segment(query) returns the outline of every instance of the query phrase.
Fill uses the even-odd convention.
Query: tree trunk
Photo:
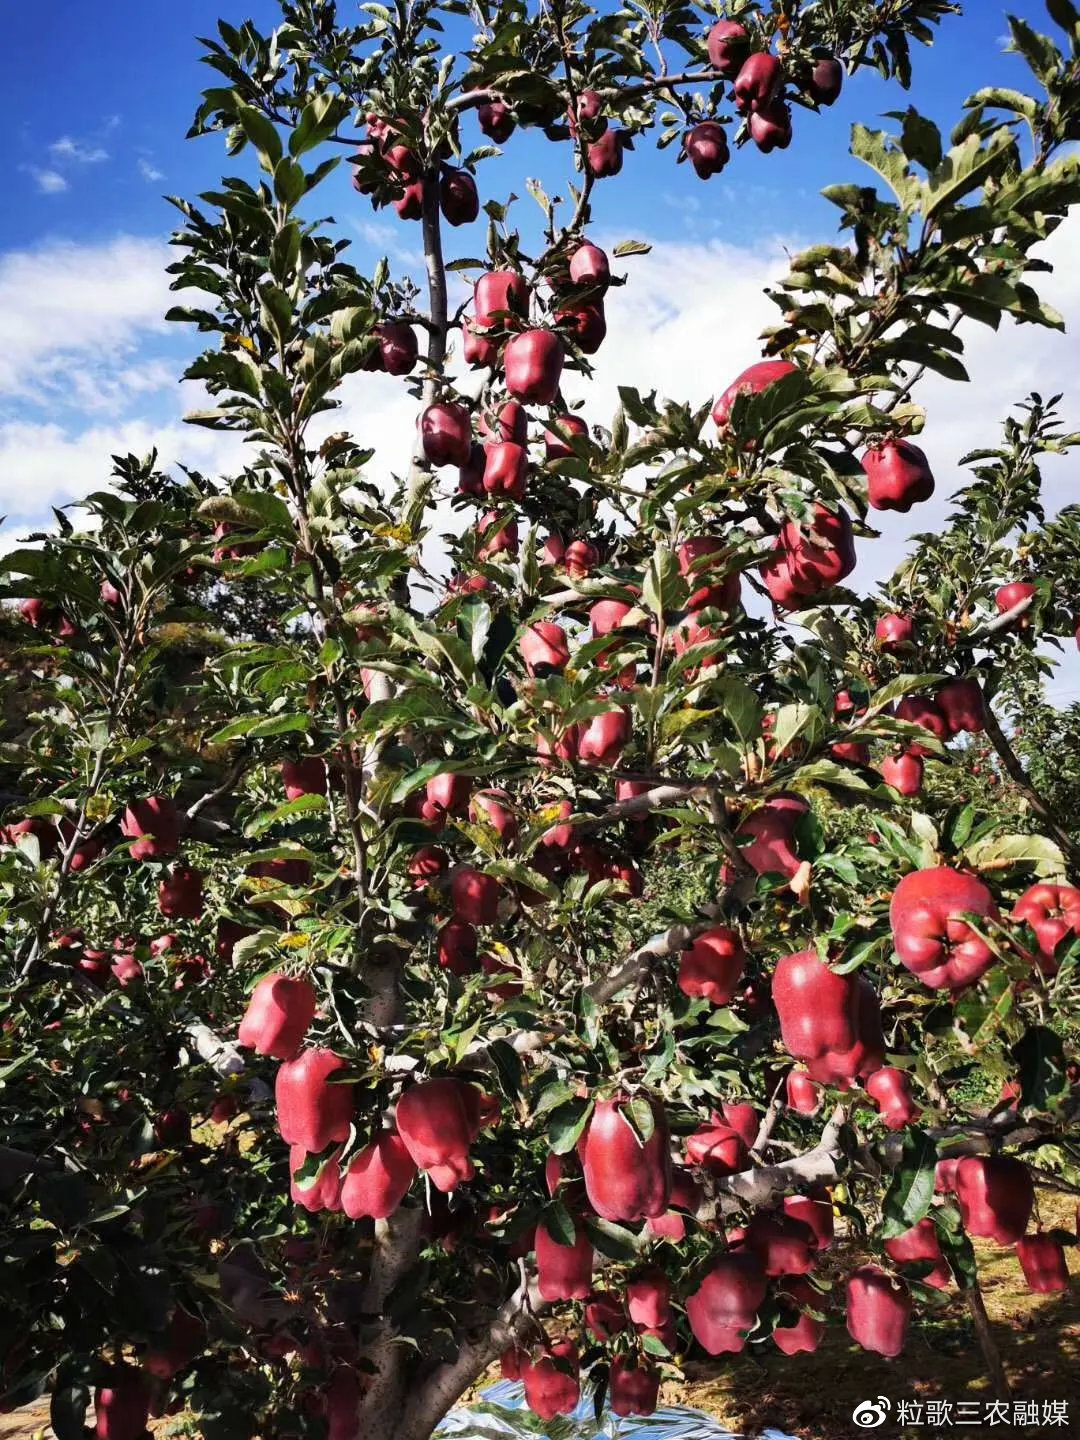
[[[984,1360],[995,1398],[1001,1400],[1009,1400],[1010,1389],[985,1306],[980,1285],[976,1278],[971,1286],[964,1289],[964,1295]]]

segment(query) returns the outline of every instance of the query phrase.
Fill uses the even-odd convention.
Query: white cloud
[[[155,182],[164,179],[164,172],[156,168],[152,162],[144,157],[140,157],[137,162],[137,168],[142,178],[148,182]]]
[[[40,193],[47,194],[58,194],[67,191],[69,187],[68,182],[64,176],[55,170],[43,168],[31,165],[26,165],[19,168],[31,175]]]
[[[87,144],[66,135],[49,145],[49,152],[56,160],[79,164],[93,164],[102,162],[108,159],[108,152],[100,146]]]
[[[152,240],[121,237],[97,247],[54,242],[32,251],[14,251],[0,256],[0,394],[34,400],[87,402],[91,395],[91,377],[110,371],[112,402],[125,366],[131,366],[137,344],[153,332],[164,334],[168,328],[161,317],[172,300],[164,267],[169,259],[168,246]],[[140,381],[135,368],[129,372],[136,382]]]

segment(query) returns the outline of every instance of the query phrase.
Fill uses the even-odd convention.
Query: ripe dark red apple
[[[705,582],[691,592],[687,602],[687,609],[692,612],[711,606],[730,612],[739,604],[741,589],[739,571],[727,569],[730,560],[725,542],[717,537],[700,536],[688,539],[679,546],[677,555],[680,573],[690,578],[692,583]]]
[[[183,918],[196,920],[202,917],[203,909],[203,875],[199,870],[185,865],[177,865],[160,883],[158,889],[158,904],[161,914],[168,918],[178,919]]]
[[[316,996],[310,981],[304,977],[290,977],[280,974],[270,974],[260,980],[253,990],[238,1031],[237,1042],[240,1046],[252,1048],[258,1053],[282,1060],[292,1059],[298,1052],[315,1014]]]
[[[536,1258],[538,1288],[541,1299],[547,1302],[583,1300],[590,1294],[594,1259],[593,1247],[583,1227],[573,1221],[575,1237],[573,1245],[566,1245],[553,1238],[542,1222],[536,1228],[534,1245]]]
[[[919,794],[922,788],[924,773],[924,761],[910,749],[897,755],[886,757],[882,762],[880,768],[882,779],[902,796],[910,797]]]
[[[587,241],[576,248],[569,261],[569,276],[574,285],[590,286],[602,291],[607,289],[611,280],[608,256],[601,248]]]
[[[519,649],[528,671],[531,675],[552,670],[562,671],[569,662],[570,655],[566,633],[555,621],[540,621],[524,630],[519,642]]]
[[[845,510],[831,511],[816,503],[809,527],[801,527],[791,520],[785,524],[776,540],[772,557],[761,565],[761,575],[774,603],[781,609],[798,609],[803,601],[810,599],[840,583],[855,567],[856,559],[850,518]]]
[[[459,469],[458,493],[480,496],[484,493],[483,479],[487,456],[485,447],[475,442],[471,447],[468,462]]]
[[[462,322],[463,354],[466,364],[475,369],[493,369],[497,363],[501,348],[500,343],[478,330],[474,321],[467,318]]]
[[[622,1112],[626,1101],[617,1098],[597,1102],[577,1147],[582,1166],[589,1203],[601,1218],[624,1222],[659,1216],[668,1209],[671,1179],[670,1147],[666,1119],[658,1104],[653,1104],[654,1129],[643,1145]]]
[[[527,315],[529,302],[529,288],[524,276],[515,270],[503,269],[484,273],[476,282],[474,288],[474,309],[476,324],[482,327],[498,326],[502,327],[513,326],[515,321]]]
[[[1038,595],[1037,587],[1030,582],[1014,581],[1001,587],[996,591],[995,602],[999,614],[1005,614],[1024,601],[1032,600]],[[1030,628],[1030,607],[1010,628]]]
[[[123,597],[121,593],[113,583],[107,579],[102,581],[99,592],[102,602],[111,607],[116,607],[121,605]]]
[[[588,426],[585,420],[579,416],[566,414],[556,417],[544,431],[545,457],[548,461],[573,458],[574,452],[564,436],[588,438]]]
[[[438,402],[425,409],[420,418],[421,441],[424,455],[431,464],[438,467],[450,465],[462,467],[468,462],[472,444],[471,419],[465,407],[454,402]]]
[[[459,773],[444,772],[433,776],[426,782],[424,802],[421,807],[421,816],[426,820],[444,820],[448,814],[464,814],[471,794],[472,782],[470,777]]]
[[[578,743],[578,757],[583,763],[607,766],[616,764],[632,733],[632,722],[629,712],[620,706],[594,716],[585,724]]]
[[[410,1086],[404,1090],[395,1107],[395,1120],[398,1133],[416,1167],[428,1175],[436,1188],[446,1194],[474,1176],[475,1168],[469,1154],[470,1147],[482,1128],[493,1120],[490,1097],[484,1097],[476,1086],[452,1077],[439,1077]]]
[[[138,1440],[144,1434],[149,1416],[151,1394],[147,1378],[143,1371],[125,1363],[117,1363],[110,1368],[105,1383],[95,1391],[94,1402],[96,1420],[94,1434],[96,1440]]]
[[[736,107],[739,113],[744,116],[765,109],[778,99],[783,88],[784,74],[780,61],[773,55],[766,52],[759,52],[749,56],[741,66],[735,80],[734,89]]]
[[[858,1268],[849,1278],[846,1292],[847,1300],[846,1321],[849,1334],[862,1348],[892,1358],[901,1353],[905,1345],[912,1307],[910,1292],[904,1282],[889,1276],[877,1266],[867,1265]]]
[[[383,368],[388,375],[399,376],[409,374],[415,367],[418,357],[418,343],[416,333],[412,326],[404,321],[385,321],[375,325],[375,333],[378,339],[378,348]]]
[[[520,1368],[526,1402],[530,1410],[542,1420],[548,1422],[561,1414],[570,1414],[577,1406],[580,1396],[577,1351],[572,1341],[562,1340],[541,1348],[536,1354],[523,1359]]]
[[[891,1130],[901,1130],[919,1118],[921,1111],[911,1092],[910,1079],[906,1072],[890,1066],[883,1066],[868,1077],[865,1082],[866,1093],[876,1102],[884,1125]]]
[[[484,447],[485,460],[482,483],[483,491],[488,495],[519,500],[524,498],[528,457],[524,447],[512,441],[501,441]]]
[[[688,997],[708,999],[712,1004],[722,1006],[730,1004],[734,996],[745,966],[746,956],[739,934],[726,926],[717,926],[707,931],[696,939],[691,947],[681,953],[678,980],[679,987]]]
[[[816,1352],[825,1333],[825,1324],[799,1308],[795,1323],[787,1323],[786,1318],[781,1317],[772,1332],[772,1339],[779,1350],[786,1355]],[[778,1286],[778,1298],[787,1301],[793,1308],[805,1306],[811,1309],[821,1310],[824,1299],[806,1279],[796,1277],[783,1277]]]
[[[121,830],[124,836],[135,840],[129,852],[133,859],[140,860],[166,858],[175,854],[179,844],[180,816],[174,801],[169,796],[152,796],[128,803],[121,820]]]
[[[1055,957],[1056,948],[1071,936],[1080,936],[1080,889],[1057,884],[1035,883],[1021,896],[1013,908],[1010,916],[1014,921],[1028,924],[1034,932],[1039,946],[1039,965],[1044,975],[1051,976],[1057,973],[1059,965]]]
[[[894,891],[890,905],[890,919],[895,949],[903,965],[931,989],[944,988],[957,992],[976,982],[994,964],[994,952],[961,917],[966,912],[997,921],[998,911],[990,891],[975,877],[944,866],[914,871],[903,877]]]
[[[478,944],[475,927],[461,919],[452,919],[442,926],[437,935],[436,954],[440,967],[460,977],[476,972]]]
[[[451,895],[455,916],[473,925],[489,925],[495,923],[498,915],[498,906],[501,892],[498,879],[470,866],[460,866],[451,880]]]
[[[913,620],[909,617],[893,613],[889,613],[879,618],[875,625],[875,640],[883,651],[894,653],[912,645],[915,639],[915,629]]]
[[[934,492],[935,482],[925,453],[910,441],[892,437],[879,446],[867,450],[860,461],[868,481],[868,499],[871,507],[881,511],[892,510],[907,513],[913,504],[928,500]]]
[[[740,821],[735,837],[740,842],[750,835],[751,843],[740,846],[742,856],[757,874],[780,873],[790,880],[799,868],[801,862],[793,847],[796,827],[800,817],[810,809],[808,804],[801,796],[781,794],[773,797],[757,810]]]
[[[606,321],[602,299],[578,303],[558,310],[555,314],[555,321],[567,331],[571,341],[583,354],[592,355],[598,351],[606,336]]]
[[[932,1269],[926,1274],[919,1277],[919,1282],[940,1289],[948,1289],[952,1281],[951,1273],[941,1250],[937,1227],[928,1215],[901,1235],[884,1240],[884,1249],[891,1259],[899,1263],[916,1263],[932,1261]]]
[[[949,729],[946,717],[934,699],[926,696],[907,696],[898,703],[895,712],[896,718],[907,723],[918,726],[939,740],[945,742],[949,737]],[[920,757],[930,756],[935,753],[917,741],[908,742],[907,748],[910,754]]]
[[[275,1082],[275,1097],[279,1132],[286,1144],[302,1146],[308,1153],[317,1154],[348,1138],[352,1121],[354,1086],[350,1083],[330,1083],[331,1078],[346,1063],[329,1049],[310,1048],[280,1065]]]
[[[750,116],[749,131],[751,138],[762,153],[768,154],[778,149],[783,150],[790,146],[793,136],[791,107],[782,101],[775,101],[758,109]]]
[[[440,180],[439,198],[441,211],[448,224],[456,227],[477,220],[479,212],[479,200],[475,179],[467,170],[444,168]]]
[[[760,393],[779,380],[800,368],[786,360],[765,360],[750,366],[733,381],[715,402],[712,412],[712,419],[722,434],[729,425],[732,407],[736,398],[740,395]]]
[[[782,957],[774,971],[772,993],[779,1018],[783,1043],[793,1057],[803,1062],[812,1079],[847,1090],[855,1079],[869,1076],[885,1062],[878,996],[867,980],[859,974],[838,974],[823,963],[814,949]]]
[[[825,55],[815,61],[807,86],[807,91],[813,100],[820,106],[828,107],[833,105],[839,97],[843,87],[844,71],[842,64],[835,56]]]
[[[1021,1238],[1016,1245],[1016,1252],[1029,1289],[1035,1293],[1054,1293],[1067,1291],[1069,1287],[1069,1273],[1063,1244],[1052,1235],[1038,1232]]]
[[[435,881],[448,869],[449,861],[446,852],[437,846],[427,845],[417,848],[409,863],[408,872],[415,887],[422,887]]]
[[[478,521],[477,531],[479,536],[491,535],[477,547],[476,554],[479,560],[487,560],[501,553],[505,553],[509,559],[517,556],[519,540],[517,522],[496,512],[488,512]]]
[[[395,211],[400,219],[407,220],[421,220],[423,213],[423,181],[417,180],[405,185],[399,197],[393,201]]]
[[[736,1130],[724,1122],[715,1111],[710,1122],[687,1136],[685,1147],[687,1163],[698,1166],[717,1176],[729,1176],[751,1167],[745,1142]]]
[[[281,763],[280,772],[286,797],[290,801],[295,800],[307,795],[325,795],[327,791],[327,774],[325,762],[320,756],[305,756],[297,759],[286,759]]]
[[[624,139],[622,132],[614,129],[608,129],[600,137],[589,144],[587,150],[587,168],[594,179],[609,178],[618,174],[622,170]]]
[[[1034,1187],[1030,1170],[1023,1162],[1011,1156],[966,1156],[957,1163],[954,1179],[954,1190],[964,1227],[970,1235],[993,1240],[1001,1246],[1013,1246],[1025,1235],[1034,1204]]]
[[[656,1408],[661,1377],[659,1369],[649,1360],[632,1353],[618,1353],[612,1360],[609,1377],[609,1402],[613,1414],[622,1417],[633,1415],[649,1416],[653,1414]]]
[[[711,27],[706,40],[709,63],[724,79],[735,79],[749,54],[750,37],[744,26],[733,20],[720,20]]]
[[[812,1247],[818,1251],[830,1248],[834,1239],[834,1219],[832,1201],[828,1190],[818,1189],[809,1194],[784,1197],[783,1212],[792,1220],[799,1222],[810,1233]]]
[[[950,735],[955,735],[962,732],[979,733],[985,729],[985,706],[981,686],[976,679],[959,679],[948,682],[939,688],[934,698],[934,702],[943,715]]]
[[[713,1261],[696,1291],[686,1299],[686,1310],[693,1336],[709,1355],[741,1352],[745,1346],[747,1333],[755,1327],[758,1311],[765,1300],[767,1279],[756,1256],[750,1250],[735,1250],[722,1255]]]
[[[511,337],[505,348],[503,358],[506,387],[513,397],[527,403],[552,404],[557,396],[564,360],[564,346],[558,335],[552,330],[532,329]]]
[[[562,565],[572,579],[583,579],[592,574],[600,563],[600,553],[598,547],[590,542],[579,540],[573,540],[566,547],[562,556]]]
[[[516,127],[516,120],[511,110],[503,101],[495,100],[483,103],[476,109],[479,127],[483,133],[497,144],[503,144],[509,139]]]
[[[697,176],[702,179],[707,179],[722,171],[730,159],[730,152],[726,133],[723,126],[713,121],[704,121],[693,127],[684,137],[683,148]]]
[[[796,1276],[808,1274],[814,1267],[814,1252],[816,1248],[813,1233],[805,1224],[783,1212],[760,1210],[754,1214],[746,1228],[743,1242],[756,1256],[766,1274],[771,1277],[790,1275]]]

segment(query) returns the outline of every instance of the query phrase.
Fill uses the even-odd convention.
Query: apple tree
[[[174,318],[206,341],[187,373],[209,396],[192,421],[236,438],[236,473],[214,478],[118,456],[110,483],[4,561],[22,646],[5,707],[0,1198],[5,1218],[4,1405],[49,1391],[59,1440],[81,1435],[92,1397],[99,1440],[137,1440],[150,1414],[189,1409],[204,1434],[422,1440],[497,1358],[545,1419],[571,1408],[586,1382],[620,1414],[650,1412],[661,1379],[691,1346],[717,1357],[761,1345],[812,1353],[833,1321],[869,1352],[898,1354],[914,1315],[961,1291],[998,1387],[1004,1383],[981,1300],[971,1236],[1015,1248],[1033,1289],[1062,1289],[1072,1235],[1040,1223],[1039,1193],[1080,1182],[1076,1019],[1080,860],[1075,824],[1015,733],[1016,710],[1037,697],[1054,636],[1073,644],[1080,606],[1077,511],[1044,515],[1040,462],[1073,446],[1067,398],[1026,397],[974,457],[948,525],[924,537],[876,599],[845,588],[881,510],[909,510],[934,492],[934,420],[917,399],[926,371],[961,383],[970,326],[1064,324],[1039,295],[1040,248],[1080,197],[1080,15],[1068,0],[1048,0],[1050,35],[1010,22],[1031,93],[991,88],[972,96],[950,137],[909,105],[888,132],[854,124],[845,181],[828,188],[841,231],[791,260],[759,363],[698,396],[658,399],[622,375],[616,415],[589,405],[591,365],[643,247],[632,235],[608,253],[590,238],[597,195],[655,142],[671,164],[745,183],[811,128],[854,70],[874,68],[891,93],[911,85],[912,45],[962,21],[952,0],[834,0],[606,8],[496,0],[364,7],[350,23],[330,0],[283,0],[276,31],[220,22],[192,135],[225,142],[231,174],[177,211]],[[389,211],[424,265],[358,270],[322,189],[332,171],[351,172],[357,215]],[[372,371],[392,378],[416,415],[411,463],[397,476],[364,434]],[[530,133],[548,143],[560,195],[530,182],[539,220],[488,182]],[[978,744],[1018,801],[964,795],[950,777]],[[841,1278],[824,1260],[838,1223],[866,1261]]]

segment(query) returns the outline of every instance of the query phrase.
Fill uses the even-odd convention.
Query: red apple
[[[557,396],[564,360],[564,347],[558,335],[552,330],[532,329],[512,337],[505,347],[503,358],[506,386],[512,396],[520,401],[551,405]]]
[[[974,876],[946,867],[936,867],[909,872],[897,885],[890,903],[890,921],[895,949],[903,965],[931,989],[944,988],[957,993],[975,982],[994,964],[994,952],[961,917],[968,912],[995,922],[999,918],[991,892]]]
[[[868,1077],[865,1083],[866,1092],[876,1103],[885,1126],[892,1131],[902,1129],[919,1118],[921,1110],[911,1093],[910,1079],[906,1072],[889,1066],[884,1066]]]
[[[475,221],[479,213],[479,201],[475,179],[468,171],[446,167],[443,171],[440,181],[439,199],[442,213],[448,224],[458,226]]]
[[[749,56],[741,66],[735,80],[734,89],[736,108],[741,115],[753,114],[770,106],[781,94],[784,83],[784,74],[780,61],[774,56],[765,52],[759,52]]]
[[[609,178],[618,174],[622,170],[624,139],[622,132],[614,129],[607,129],[600,137],[589,144],[587,150],[587,168],[594,179]]]
[[[503,144],[508,140],[516,127],[516,121],[511,110],[503,101],[496,100],[483,103],[477,109],[477,116],[479,127],[483,133],[497,144]]]
[[[608,257],[602,249],[587,241],[578,247],[570,257],[569,268],[570,279],[576,285],[584,286],[588,285],[604,291],[610,283],[611,278]]]
[[[766,360],[754,364],[740,374],[715,402],[711,416],[722,434],[728,427],[734,402],[739,395],[760,393],[779,380],[796,372],[799,367],[789,361],[779,360]]]
[[[944,716],[949,734],[954,735],[962,732],[979,733],[985,729],[985,708],[982,690],[977,679],[959,679],[948,682],[939,688],[933,702]]]
[[[548,461],[552,461],[574,457],[574,450],[563,436],[588,438],[588,425],[584,419],[575,415],[560,415],[555,418],[544,432],[545,457]]]
[[[378,348],[383,370],[393,376],[407,375],[414,369],[418,358],[418,343],[415,330],[406,321],[385,321],[375,325],[375,333],[378,339]]]
[[[606,321],[602,299],[570,305],[555,312],[555,321],[568,331],[570,340],[584,355],[593,355],[598,351],[606,336]]]
[[[862,467],[867,476],[869,505],[875,509],[908,512],[913,504],[928,500],[934,492],[935,481],[926,456],[922,450],[907,440],[892,437],[879,446],[867,450],[862,458]]]
[[[476,323],[482,327],[514,325],[515,321],[528,314],[529,288],[524,276],[515,270],[504,269],[485,273],[476,282],[474,288],[474,307]]]
[[[815,61],[806,89],[813,100],[820,106],[828,107],[833,105],[839,97],[843,86],[844,74],[843,65],[835,56],[825,55]]]
[[[915,629],[913,619],[892,612],[879,618],[875,625],[875,640],[883,651],[894,653],[912,645],[915,639]]]
[[[730,157],[730,152],[726,133],[723,126],[713,121],[705,121],[696,125],[684,136],[683,149],[697,176],[704,180],[710,178],[724,169]]]
[[[555,621],[540,621],[524,630],[519,643],[519,648],[529,673],[534,676],[540,670],[563,670],[569,662],[570,655],[566,633]]]
[[[768,105],[761,107],[750,116],[749,131],[751,138],[762,153],[768,154],[778,149],[783,150],[790,146],[793,134],[791,107],[782,101],[775,101]]]
[[[477,559],[486,560],[504,552],[510,559],[517,555],[519,540],[517,522],[496,512],[488,512],[478,521],[477,534],[482,537],[491,532],[490,538],[485,540],[476,548]]]
[[[923,760],[909,749],[894,756],[889,756],[882,761],[880,771],[884,782],[896,790],[900,795],[909,797],[919,794],[922,788],[924,768]]]
[[[896,718],[907,723],[918,726],[939,740],[945,742],[949,737],[949,730],[946,716],[933,699],[925,696],[907,696],[898,703],[895,710]],[[917,741],[912,741],[907,746],[909,753],[918,757],[931,756],[934,752]]]
[[[720,20],[711,27],[706,40],[709,63],[724,79],[734,79],[748,56],[751,38],[744,26],[733,20]]]
[[[463,405],[452,402],[438,402],[425,409],[420,418],[421,443],[425,456],[431,464],[438,467],[450,465],[461,467],[468,463],[472,442],[470,415]]]
[[[1014,581],[998,589],[995,596],[996,608],[1000,614],[1005,614],[1023,602],[1034,599],[1038,595],[1037,587],[1030,582]],[[1031,606],[1010,628],[1030,628]]]
[[[522,446],[510,440],[484,446],[485,459],[482,484],[485,494],[519,500],[524,497],[528,462],[527,452]]]

